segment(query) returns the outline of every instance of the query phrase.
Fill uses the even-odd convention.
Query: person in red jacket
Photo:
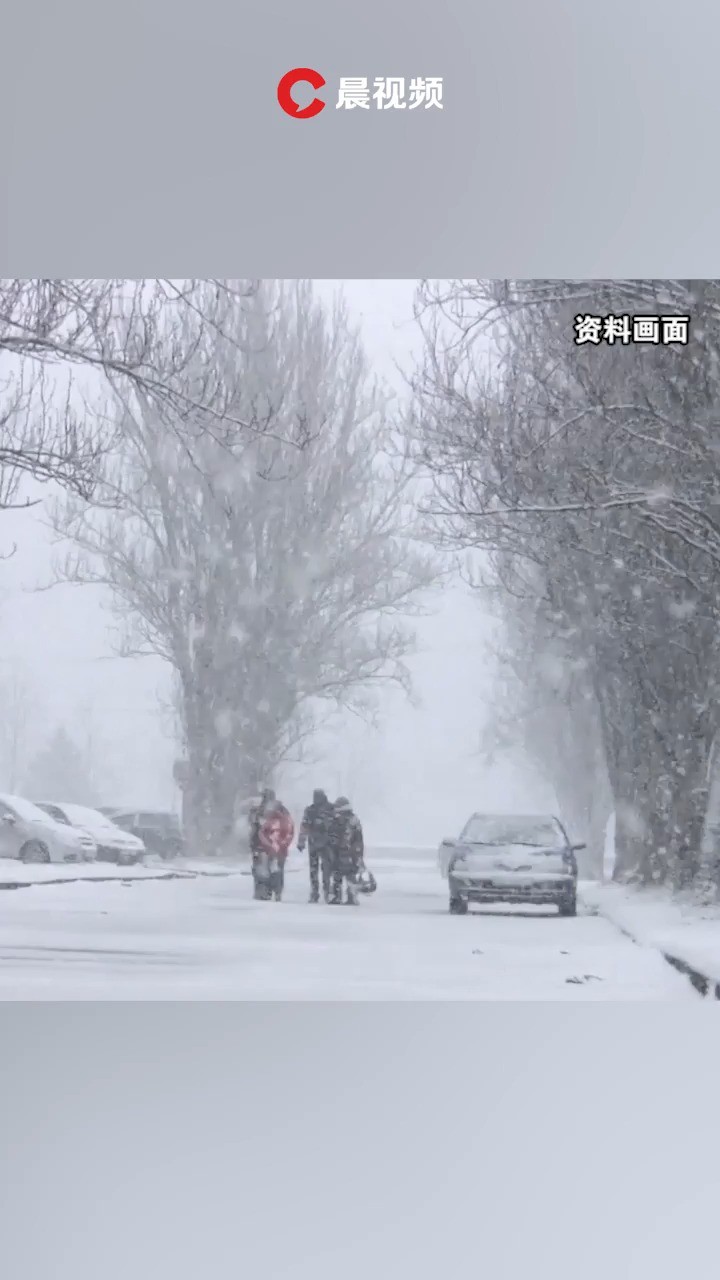
[[[288,810],[273,794],[267,795],[257,820],[256,841],[258,853],[258,868],[266,869],[268,874],[267,886],[271,897],[276,901],[281,901],[284,888],[284,874],[285,864],[295,833],[293,820]]]

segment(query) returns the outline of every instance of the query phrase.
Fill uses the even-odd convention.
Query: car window
[[[158,829],[159,831],[176,830],[179,825],[177,818],[171,814],[153,812],[155,813],[140,813],[138,819],[138,825],[142,827]]]
[[[131,828],[136,825],[135,820],[137,814],[131,813],[119,813],[121,814],[114,815],[111,821],[115,825],[119,826],[126,830]]]
[[[57,821],[64,825],[71,825],[70,821],[63,811],[58,806],[43,803],[37,806]]]
[[[70,822],[80,826],[87,825],[104,828],[110,826],[109,820],[99,811],[82,805],[69,804],[65,806],[64,810]]]
[[[461,835],[461,839],[471,844],[492,845],[528,844],[538,847],[551,847],[565,842],[562,833],[555,820],[520,816],[514,817],[475,815],[467,824]]]

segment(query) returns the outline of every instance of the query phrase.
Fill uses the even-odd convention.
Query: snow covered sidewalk
[[[40,885],[61,885],[86,881],[95,883],[138,880],[168,880],[240,876],[251,877],[249,859],[226,863],[188,858],[166,861],[157,856],[147,854],[142,864],[123,866],[107,862],[79,863],[24,864],[17,859],[0,859],[0,891],[27,888]],[[298,874],[305,865],[294,858],[295,865],[286,867],[286,875]]]
[[[183,878],[241,875],[250,875],[249,869],[241,864],[224,865],[190,860],[180,860],[176,863],[164,862],[160,859],[148,858],[143,864],[127,866],[101,862],[76,864],[25,864],[16,859],[0,859],[0,890],[8,890],[26,888],[38,885],[53,885],[86,881],[97,882],[139,880],[169,880]]]
[[[689,898],[676,898],[662,890],[639,890],[612,884],[584,882],[580,887],[579,896],[586,909],[600,914],[640,945],[656,949],[672,964],[686,973],[703,994],[720,999],[720,906],[704,907]]]

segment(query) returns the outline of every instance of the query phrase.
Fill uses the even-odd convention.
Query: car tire
[[[29,840],[23,847],[20,852],[20,858],[22,862],[26,864],[31,863],[48,864],[51,860],[49,850],[45,844],[38,840]]]
[[[577,904],[576,893],[560,900],[558,904],[559,910],[560,917],[575,917],[577,914]]]
[[[450,914],[457,915],[465,915],[468,911],[468,904],[465,899],[458,897],[451,897],[449,901],[449,908]]]

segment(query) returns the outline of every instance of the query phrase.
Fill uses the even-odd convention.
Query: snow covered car
[[[452,914],[466,914],[469,903],[521,902],[540,905],[556,905],[563,916],[576,916],[577,864],[575,853],[584,848],[584,844],[572,844],[563,826],[556,817],[545,815],[485,815],[477,813],[471,817],[457,840],[443,840],[440,851],[441,868],[449,881],[449,909]]]
[[[165,859],[171,859],[182,855],[185,850],[181,824],[176,813],[162,811],[143,811],[135,809],[120,809],[113,812],[111,821],[126,832],[141,840],[146,850]]]
[[[97,852],[96,842],[89,833],[71,828],[59,822],[40,807],[21,797],[0,793],[0,858],[18,858],[24,862],[81,862],[94,860]]]
[[[141,861],[145,853],[145,846],[139,838],[124,831],[98,810],[76,804],[41,802],[38,807],[64,827],[69,827],[88,836],[93,840],[97,851],[95,855],[99,861],[115,863],[119,865],[133,865]]]

